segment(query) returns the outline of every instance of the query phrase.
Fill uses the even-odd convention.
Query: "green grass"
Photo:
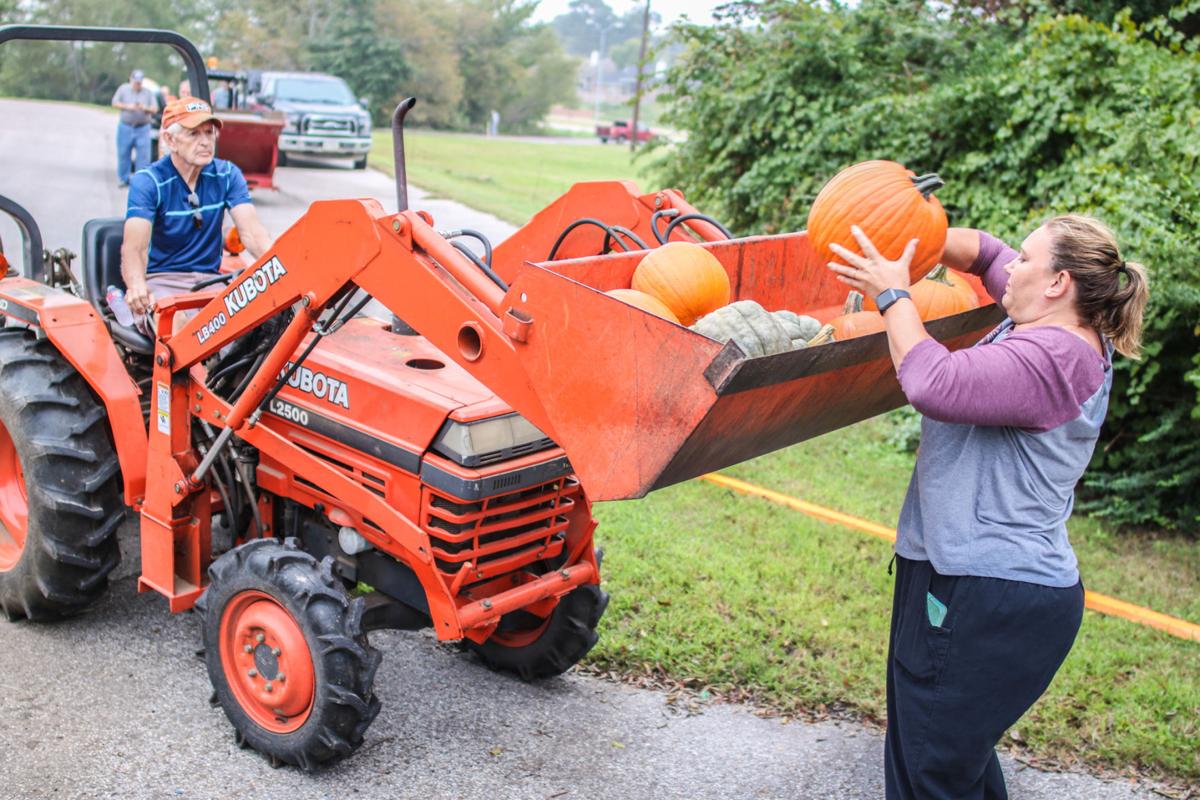
[[[545,143],[461,134],[447,134],[408,130],[405,135],[407,173],[410,183],[435,194],[492,214],[514,225],[522,225],[577,181],[641,178],[628,148],[583,144]],[[390,173],[394,171],[390,131],[376,131],[370,158],[371,165]]]
[[[708,483],[693,481],[633,502],[600,504],[598,540],[605,550],[604,579],[613,601],[602,623],[602,641],[588,658],[597,668],[660,676],[754,701],[789,715],[844,708],[878,721],[885,716],[884,678],[892,580],[887,573],[891,544]],[[1143,772],[1189,782],[1200,780],[1200,646],[1129,622],[1088,612],[1074,649],[1045,696],[1020,721],[1009,738],[1036,757],[1121,770],[1131,766]],[[882,523],[894,524],[912,466],[912,457],[892,450],[885,442],[887,421],[876,419],[738,466],[727,474]],[[1163,537],[1115,535],[1093,520],[1076,518],[1070,527],[1087,587],[1195,621],[1200,619],[1200,549],[1195,542]]]

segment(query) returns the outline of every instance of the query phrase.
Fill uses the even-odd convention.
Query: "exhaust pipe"
[[[404,119],[408,112],[416,103],[416,97],[409,97],[401,102],[394,111],[392,117],[392,130],[395,179],[397,198],[397,211],[402,212],[408,210],[407,180],[404,151],[403,130]]]

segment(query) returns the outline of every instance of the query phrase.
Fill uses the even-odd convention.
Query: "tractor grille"
[[[354,118],[345,116],[306,115],[302,124],[302,133],[311,135],[324,136],[355,136],[357,132],[357,123]]]
[[[468,584],[511,572],[536,561],[557,556],[562,550],[565,532],[579,492],[579,482],[572,476],[564,476],[528,488],[474,502],[462,500],[428,487],[423,490],[422,527],[430,537],[437,568],[449,579],[453,579],[466,562],[472,562],[472,574],[463,582]]]

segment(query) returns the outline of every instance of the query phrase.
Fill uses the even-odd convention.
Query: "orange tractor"
[[[160,592],[173,612],[196,608],[209,675],[239,741],[277,761],[311,768],[355,751],[380,706],[371,688],[380,656],[367,642],[370,629],[432,628],[440,640],[460,640],[489,665],[531,679],[562,673],[590,651],[605,605],[590,502],[632,498],[875,415],[902,403],[882,334],[757,359],[604,294],[626,286],[648,243],[701,239],[730,275],[734,299],[754,298],[770,309],[836,305],[845,291],[813,254],[803,233],[735,239],[670,190],[642,195],[628,182],[579,183],[504,242],[479,254],[461,241],[475,231],[439,231],[428,214],[408,209],[401,125],[410,99],[393,116],[398,212],[388,213],[374,200],[317,201],[256,264],[161,303],[154,339],[118,324],[103,303],[103,288],[119,282],[120,219],[94,220],[85,227],[81,286],[35,257],[0,280],[0,604],[7,616],[41,621],[79,612],[99,598],[118,559],[116,531],[131,510],[140,517],[141,591]],[[987,306],[930,323],[931,333],[954,347],[975,342],[999,316]],[[370,297],[393,312],[390,322],[359,314]],[[175,315],[198,312],[175,334]],[[207,95],[198,59],[194,85]]]

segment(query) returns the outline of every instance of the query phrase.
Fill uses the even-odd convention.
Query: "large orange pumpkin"
[[[814,251],[823,263],[841,260],[828,246],[834,242],[855,253],[862,252],[850,229],[852,225],[858,225],[884,256],[893,260],[899,258],[908,242],[914,238],[920,240],[910,268],[911,283],[916,283],[940,261],[946,240],[947,220],[943,207],[932,193],[944,184],[936,174],[917,176],[899,163],[879,160],[859,163],[841,171],[822,189],[811,207],[808,218],[808,236]]]
[[[841,341],[867,335],[886,330],[886,324],[882,315],[875,311],[863,311],[863,295],[856,291],[850,291],[842,315],[830,320],[829,324],[834,328],[834,340]]]
[[[961,274],[940,264],[927,276],[908,288],[917,309],[922,320],[936,319],[978,307],[979,299],[971,285]],[[866,297],[863,302],[864,309],[878,310],[874,300]]]
[[[617,289],[606,292],[607,295],[672,322],[678,322],[677,318],[668,307],[656,298],[644,292],[633,289]]]
[[[730,302],[730,282],[727,274],[715,256],[699,245],[686,242],[672,242],[651,251],[644,257],[636,269],[632,281],[632,288],[655,297],[671,310],[681,325],[690,326],[699,318]]]

